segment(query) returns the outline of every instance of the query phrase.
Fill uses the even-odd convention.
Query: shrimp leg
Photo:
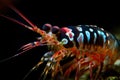
[[[28,77],[30,73],[37,69],[43,62],[48,61],[50,60],[52,55],[53,55],[53,52],[51,51],[47,52],[46,52],[38,63],[28,72],[22,80],[24,80]],[[45,80],[45,75],[44,78]],[[47,73],[47,72],[46,71],[46,73]],[[42,75],[41,74],[41,76],[42,76]]]

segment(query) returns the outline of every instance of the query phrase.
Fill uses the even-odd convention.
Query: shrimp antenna
[[[25,20],[31,27],[32,28],[28,27],[26,28],[30,29],[35,32],[39,33],[41,35],[45,35],[46,33],[39,28],[34,24],[27,18],[17,9],[12,5],[9,5],[9,9],[10,8],[15,12],[21,17],[24,19],[22,20]],[[20,22],[16,20],[17,21],[11,20],[18,23],[19,25]],[[26,27],[26,25],[23,26]]]
[[[36,25],[34,24],[29,20],[17,9],[12,5],[9,5],[9,7],[21,17],[34,28]]]
[[[0,63],[7,61],[18,56],[22,54],[23,52],[16,54],[10,57],[6,58],[2,60],[0,60]]]
[[[9,20],[19,24],[20,25],[33,31],[33,29],[29,26],[15,19],[4,15],[0,15],[1,16]]]
[[[4,17],[5,18],[9,20],[19,24],[20,25],[24,27],[40,34],[40,35],[44,35],[46,33],[40,29],[30,21],[19,11],[15,7],[11,5],[8,5],[10,9],[10,8],[17,13],[21,17],[22,17],[30,26],[27,25],[15,19],[1,14],[1,13],[0,16]],[[13,56],[5,59],[6,59],[0,60],[0,63],[9,60],[15,57],[21,55],[23,53],[29,50],[29,49],[32,49],[34,46],[30,47],[31,44],[27,46],[27,48],[29,48],[29,49],[27,49]],[[25,49],[26,47],[24,47]],[[30,47],[30,48],[29,47]]]

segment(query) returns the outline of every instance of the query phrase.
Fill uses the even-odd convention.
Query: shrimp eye
[[[42,28],[44,31],[49,32],[51,30],[52,26],[53,25],[46,23],[48,24],[44,24]]]
[[[54,34],[58,33],[58,32],[60,28],[57,26],[53,26],[52,29],[52,33]]]

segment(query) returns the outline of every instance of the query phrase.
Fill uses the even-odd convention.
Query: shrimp
[[[14,11],[28,23],[29,23],[30,26],[27,25],[10,17],[4,15],[0,15],[1,16],[10,20],[24,27],[41,35],[36,41],[24,45],[18,50],[22,50],[21,52],[13,56],[3,60],[1,62],[5,61],[20,55],[27,51],[28,51],[39,46],[44,46],[44,45],[48,46],[48,52],[44,53],[44,54],[40,60],[26,75],[23,80],[25,80],[31,72],[35,70],[40,67],[43,63],[47,62],[45,67],[42,73],[41,74],[41,79],[45,80],[48,74],[50,73],[52,79],[55,79],[59,77],[59,76],[63,78],[64,79],[69,79],[71,74],[73,74],[75,80],[79,80],[80,77],[85,74],[88,73],[91,80],[96,80],[101,76],[99,76],[101,72],[105,71],[106,69],[109,65],[113,65],[115,61],[119,58],[120,54],[119,52],[120,46],[119,40],[112,34],[102,28],[98,27],[95,25],[85,25],[69,26],[60,28],[57,26],[52,26],[51,24],[47,24],[49,23],[43,25],[42,29],[38,28],[38,26],[34,24],[29,20],[18,10],[12,5],[8,6]]]

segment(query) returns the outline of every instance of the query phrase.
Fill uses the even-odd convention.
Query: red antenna
[[[10,8],[14,11],[21,17],[34,28],[36,25],[34,24],[29,20],[18,10],[12,5],[9,5]]]

